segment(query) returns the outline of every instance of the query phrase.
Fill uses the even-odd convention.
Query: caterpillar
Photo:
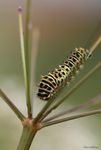
[[[76,74],[80,69],[81,67],[86,61],[89,57],[90,56],[90,52],[86,49],[82,48],[75,48],[71,55],[67,57],[67,61],[66,59],[63,64],[58,66],[54,71],[50,72],[46,75],[42,76],[42,78],[39,84],[38,92],[37,94],[39,98],[46,101],[54,97],[54,96],[59,90],[60,89],[66,85],[66,84],[70,83],[71,80]]]

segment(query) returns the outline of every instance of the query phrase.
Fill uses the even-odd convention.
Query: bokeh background
[[[39,82],[41,74],[44,74],[63,62],[63,61],[69,53],[72,50],[76,47],[85,47],[89,48],[99,34],[101,30],[101,0],[37,0],[33,0],[33,8],[32,12],[33,26],[39,28],[40,32],[40,36],[38,52],[38,56],[36,66],[36,73],[35,71],[36,79],[35,86]],[[0,2],[0,89],[1,87],[24,114],[26,114],[26,110],[24,88],[22,69],[22,65],[20,51],[20,45],[18,23],[18,13],[17,9],[20,4],[23,8],[23,19],[25,16],[25,5],[26,1],[14,0],[16,1],[10,0],[8,1],[4,0]],[[82,150],[86,149],[87,146],[89,150],[93,147],[100,150],[101,150],[101,115],[96,115],[80,119],[57,125],[44,129],[38,133],[30,149],[41,150],[50,149],[57,150]],[[15,150],[20,137],[22,128],[19,121],[15,115],[5,103],[0,99],[0,150]],[[69,108],[91,99],[98,95],[101,91],[101,69],[100,69],[76,91],[72,95],[58,110],[59,111]],[[96,49],[92,57],[86,64],[84,68],[71,85],[78,81],[83,76],[101,60],[101,43]],[[35,109],[37,112],[44,103],[38,100],[36,96]],[[34,95],[37,93],[33,91]]]

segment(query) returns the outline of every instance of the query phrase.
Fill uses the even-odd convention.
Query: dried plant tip
[[[19,5],[18,10],[21,14],[22,12],[22,7],[20,6]]]

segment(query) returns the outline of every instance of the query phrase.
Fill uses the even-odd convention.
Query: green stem
[[[17,150],[29,150],[30,147],[34,137],[36,134],[37,130],[35,130],[26,126],[26,127],[23,128],[22,135],[20,141],[18,145]]]
[[[90,54],[88,55],[92,54],[93,51],[97,49],[96,48],[100,43],[101,45],[101,34],[91,47],[90,50]]]
[[[37,60],[36,62],[37,58],[38,51],[39,39],[40,33],[38,28],[33,28],[32,33],[32,40],[31,55],[31,60],[30,63],[31,63],[30,67],[31,65],[30,74],[31,72],[30,77],[30,91],[31,105],[33,106],[34,103],[33,92],[35,90],[35,86],[34,85],[36,84],[35,79],[36,78],[35,75],[37,64],[36,65]],[[33,110],[35,108],[32,108],[32,112]]]
[[[34,123],[38,121],[42,118],[44,114],[54,101],[54,97],[53,99],[50,99],[45,105],[36,117],[33,121]]]
[[[26,71],[27,81],[26,79],[27,83],[27,96],[26,94],[27,99],[27,103],[28,117],[31,118],[32,118],[32,110],[31,105],[30,90],[30,73],[29,58],[29,51],[30,45],[29,47],[30,37],[30,27],[31,13],[31,0],[27,0],[26,7],[26,19],[25,26],[26,24],[25,29],[25,52],[26,66]]]
[[[93,115],[98,114],[100,114],[101,113],[101,109],[96,109],[98,110],[94,110],[92,111],[86,112],[79,114],[67,117],[60,119],[59,119],[52,121],[43,123],[43,127],[45,127],[57,124],[68,121],[80,118]]]
[[[22,14],[22,9],[23,8],[19,7],[19,25],[20,39],[21,49],[21,53],[23,68],[24,80],[25,84],[26,96],[27,109],[28,113],[28,117],[31,118],[32,116],[31,106],[30,101],[30,86],[29,73],[28,64],[29,62],[28,57],[30,56],[28,56],[26,51],[27,51],[28,51],[28,49],[26,50],[25,47],[24,39],[23,30]]]
[[[31,21],[30,23],[31,19],[31,8],[32,0],[27,0],[26,7],[26,15],[25,26],[26,24],[25,29],[25,46],[26,54],[27,56],[26,57],[28,58],[26,59],[30,59],[27,57],[28,55],[29,45],[30,40],[29,42],[30,38],[29,39],[30,34],[30,25]],[[29,62],[29,61],[30,60],[26,61]]]
[[[19,110],[11,101],[4,92],[0,89],[0,97],[7,103],[5,104],[9,104],[8,105],[13,111],[20,120],[22,121],[26,118],[25,117]]]

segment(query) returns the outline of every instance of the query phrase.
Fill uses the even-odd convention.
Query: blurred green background
[[[89,48],[99,34],[101,30],[101,0],[50,0],[33,0],[33,12],[32,10],[33,26],[38,27],[40,31],[40,37],[36,70],[36,85],[40,79],[40,75],[45,74],[63,62],[63,61],[69,53],[72,50],[76,47],[87,47]],[[20,51],[20,45],[18,23],[18,13],[17,9],[20,4],[23,8],[23,19],[25,16],[25,1],[15,1],[11,0],[7,1],[3,0],[5,1],[0,1],[0,86],[20,109],[24,113],[26,114],[26,110],[24,88],[22,69],[22,65]],[[50,149],[57,150],[84,150],[86,146],[97,146],[97,149],[101,150],[101,115],[97,115],[85,118],[76,120],[51,127],[50,127],[39,132],[34,141],[31,147],[31,150],[46,150],[44,149],[52,150]],[[0,150],[15,150],[20,137],[21,131],[22,129],[20,124],[14,114],[4,102],[0,98]],[[65,105],[60,107],[59,110],[60,111],[78,104],[93,98],[101,92],[101,69],[100,69],[76,91],[69,99],[69,100],[64,103]],[[84,68],[73,83],[78,81],[83,76],[101,60],[101,43],[97,48],[92,57],[86,64]],[[40,107],[45,103],[37,100],[35,107],[36,111],[39,111]]]

